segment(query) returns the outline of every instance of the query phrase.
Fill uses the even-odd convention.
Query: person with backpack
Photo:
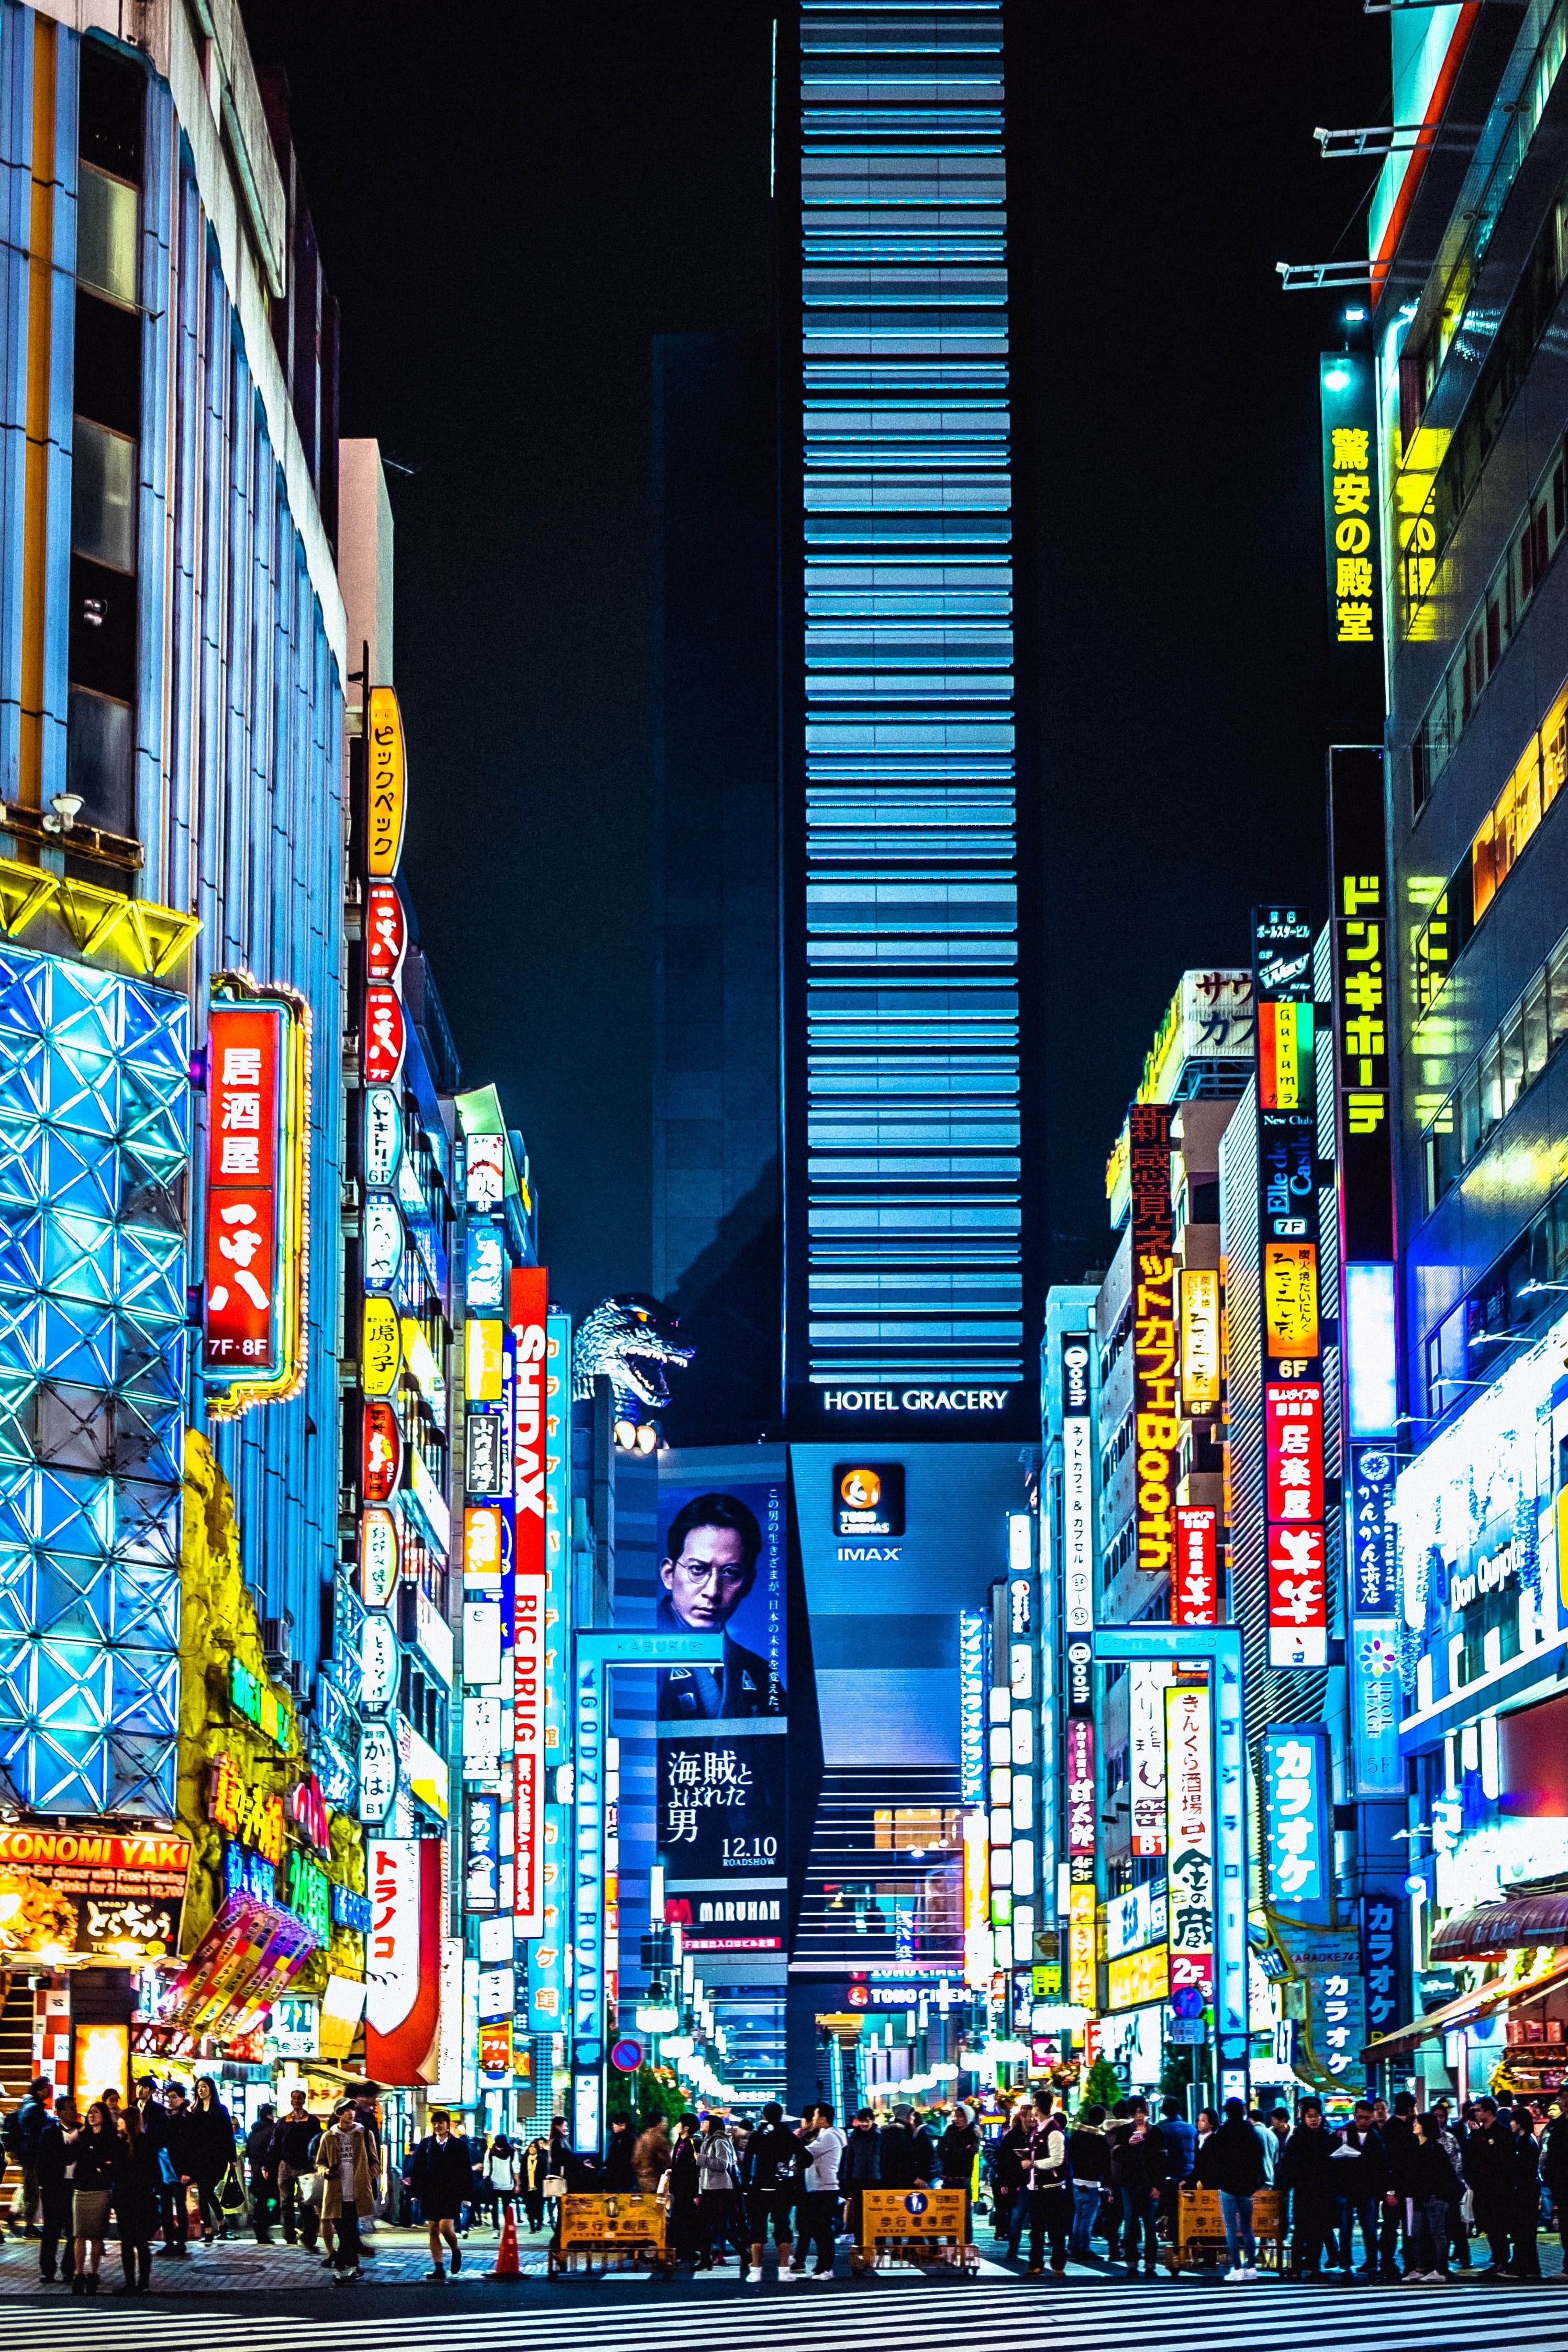
[[[5,2125],[5,2153],[17,2162],[22,2175],[18,2197],[13,2205],[13,2220],[20,2220],[25,2236],[36,2238],[39,2235],[38,2218],[39,2191],[37,2168],[38,2145],[53,2100],[53,2085],[47,2077],[36,2077],[22,2103]]]
[[[741,2167],[741,2185],[746,2200],[751,2244],[747,2283],[759,2284],[763,2276],[763,2254],[769,2229],[774,2238],[780,2282],[788,2283],[792,2276],[793,2210],[807,2156],[802,2142],[784,2122],[782,2105],[771,2101],[763,2107],[761,2125],[750,2137]]]
[[[1196,2178],[1200,2186],[1218,2192],[1228,2255],[1228,2283],[1249,2282],[1258,2277],[1252,2222],[1253,2199],[1264,2183],[1265,2168],[1262,2150],[1240,2098],[1227,2099],[1223,2121],[1205,2139],[1196,2157]]]

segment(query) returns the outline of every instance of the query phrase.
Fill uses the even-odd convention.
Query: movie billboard
[[[658,1850],[665,1870],[666,1917],[682,1925],[687,1951],[781,1949],[787,1914],[787,1496],[782,1479],[705,1487],[661,1485],[657,1625],[664,1633],[723,1633],[722,1664],[661,1670],[657,1687]]]

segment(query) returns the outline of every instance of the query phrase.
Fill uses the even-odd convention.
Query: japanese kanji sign
[[[1172,1596],[1172,1621],[1186,1625],[1210,1625],[1219,1622],[1218,1569],[1218,1512],[1214,1506],[1181,1505],[1176,1510],[1177,1559]]]
[[[1268,1517],[1270,1522],[1321,1522],[1323,1511],[1322,1444],[1322,1393],[1321,1383],[1301,1382],[1270,1384],[1264,1396]]]
[[[1382,694],[1380,541],[1376,469],[1376,415],[1373,362],[1367,352],[1323,353],[1320,368],[1322,449],[1325,569],[1334,734],[1342,734],[1347,722],[1381,718]]]
[[[1388,889],[1383,752],[1375,747],[1340,746],[1330,753],[1329,782],[1336,1040],[1335,1068],[1343,1263],[1388,1262],[1394,1255],[1390,1090],[1391,994],[1395,941]]]
[[[375,2080],[387,2084],[416,2085],[434,2080],[441,2001],[441,1916],[444,1846],[441,1841],[371,1838],[366,1843],[371,1922],[367,1942],[366,2068]]]
[[[1137,1567],[1145,1573],[1169,1573],[1174,1562],[1174,1507],[1180,1427],[1180,1371],[1170,1173],[1170,1106],[1135,1103],[1129,1113]]]
[[[1329,1773],[1327,1732],[1322,1724],[1273,1723],[1264,1730],[1262,1755],[1266,1826],[1266,1867],[1269,1899],[1275,1908],[1298,1920],[1326,1923],[1330,1916],[1333,1859],[1329,1850]]]
[[[203,1360],[211,1411],[230,1414],[295,1391],[303,1374],[303,1286],[308,1123],[306,1113],[307,1043],[304,1010],[297,999],[281,993],[214,1001],[209,1015],[207,1193]]]
[[[1211,1703],[1207,1685],[1186,1681],[1172,1684],[1165,1693],[1167,1829],[1168,1936],[1173,1994],[1186,1987],[1198,1987],[1207,1994],[1213,1990],[1215,1879]]]
[[[366,755],[366,873],[372,878],[391,879],[398,872],[403,836],[406,800],[406,769],[404,741],[397,697],[390,687],[377,687],[371,689],[365,729]]]
[[[407,919],[399,892],[392,883],[372,883],[367,892],[364,928],[366,977],[374,982],[394,984],[400,974],[407,945]]]
[[[1321,1526],[1270,1525],[1268,1540],[1269,1620],[1269,1663],[1275,1668],[1321,1667],[1327,1664],[1327,1601],[1324,1534]]]

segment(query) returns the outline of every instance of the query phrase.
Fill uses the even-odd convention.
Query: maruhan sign
[[[1008,1388],[911,1389],[831,1389],[823,1391],[823,1406],[827,1412],[857,1412],[994,1413],[1003,1412],[1010,1393]]]

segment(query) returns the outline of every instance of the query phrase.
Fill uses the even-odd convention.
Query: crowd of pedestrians
[[[1030,2273],[1042,2274],[1042,2244],[1049,2240],[1051,2273],[1064,2274],[1068,2252],[1133,2277],[1155,2275],[1164,2250],[1176,2242],[1181,2189],[1194,2186],[1218,2192],[1231,2281],[1258,2277],[1253,2200],[1265,2187],[1277,2192],[1288,2275],[1302,2280],[1376,2279],[1416,2285],[1441,2283],[1456,2273],[1515,2284],[1542,2279],[1538,2239],[1543,2227],[1568,2228],[1568,2116],[1552,2116],[1544,2102],[1476,2100],[1457,2115],[1446,2097],[1419,2112],[1413,2094],[1355,2104],[1349,2122],[1336,2128],[1313,2096],[1265,2114],[1232,2098],[1221,2116],[1203,2109],[1195,2126],[1168,2097],[1156,2121],[1144,2098],[1123,2100],[1113,2112],[1085,2104],[1067,2130],[1049,2092],[1015,2112],[990,2156],[996,2232],[1015,2260],[1028,2225]],[[1471,2237],[1484,2239],[1490,2258],[1484,2268],[1471,2263]],[[1568,2261],[1556,2277],[1568,2285]]]

